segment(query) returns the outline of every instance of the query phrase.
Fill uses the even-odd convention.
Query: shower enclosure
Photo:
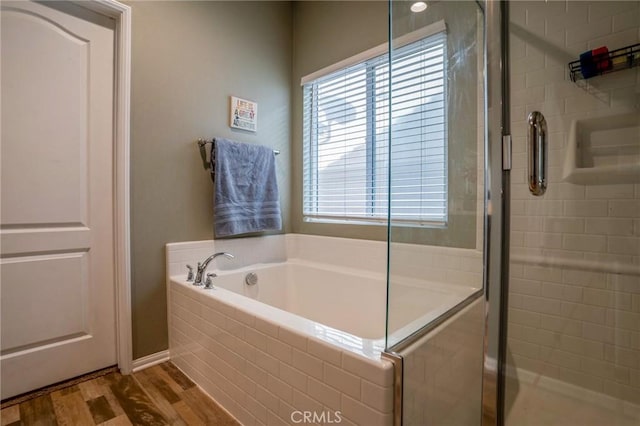
[[[579,71],[570,75],[568,65],[583,53],[606,45],[610,51],[640,43],[640,2],[521,1],[517,2],[434,1],[420,7],[416,2],[390,1],[389,98],[381,125],[389,131],[388,168],[389,205],[386,357],[396,364],[396,422],[408,425],[473,424],[494,425],[528,425],[637,424],[640,420],[640,100],[640,59],[631,52],[621,60],[629,65],[619,69],[613,57],[599,66],[608,73],[586,80]]]
[[[479,422],[481,410],[483,335],[483,294],[485,246],[485,131],[486,127],[485,62],[485,20],[484,5],[472,1],[449,2],[429,2],[425,10],[416,9],[414,2],[397,1],[390,4],[390,78],[391,82],[389,195],[388,276],[386,356],[395,361],[396,369],[403,368],[402,387],[397,389],[395,413],[397,421],[406,425],[475,424]],[[418,279],[406,280],[408,274]]]

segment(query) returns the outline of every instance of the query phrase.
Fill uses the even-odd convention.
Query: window
[[[446,68],[446,37],[443,24],[441,31],[393,50],[391,111],[389,111],[389,57],[379,49],[376,56],[332,70],[317,78],[303,80],[303,132],[304,154],[303,213],[306,220],[331,221],[381,222],[386,223],[389,203],[389,181],[391,185],[391,219],[396,223],[441,226],[447,223],[447,126],[445,98]],[[389,115],[392,123],[391,147],[389,141]]]

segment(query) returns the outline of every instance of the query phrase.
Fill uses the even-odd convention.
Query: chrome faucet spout
[[[235,257],[231,254],[226,252],[218,252],[210,256],[202,262],[198,262],[197,272],[194,281],[193,285],[199,286],[202,285],[202,279],[205,272],[210,262],[219,256],[223,256],[229,259],[233,259]]]

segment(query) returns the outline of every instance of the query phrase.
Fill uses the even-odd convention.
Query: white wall
[[[640,42],[640,1],[609,2],[536,1],[511,3],[511,113],[514,157],[512,175],[512,252],[509,323],[509,348],[514,366],[640,404],[640,185],[629,182],[609,185],[580,185],[562,182],[562,170],[571,120],[640,111],[640,68],[597,77],[577,84],[569,81],[567,63],[579,58],[579,53],[605,45],[611,50]],[[525,120],[528,113],[537,109],[547,116],[549,135],[549,189],[543,197],[535,197],[529,194],[526,182]]]

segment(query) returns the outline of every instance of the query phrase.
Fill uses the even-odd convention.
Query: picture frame
[[[257,132],[258,103],[252,101],[233,96],[230,96],[230,127],[246,131]]]

